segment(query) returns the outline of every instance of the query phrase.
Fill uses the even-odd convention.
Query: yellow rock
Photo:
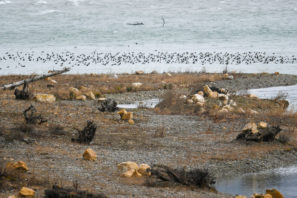
[[[75,98],[76,97],[80,95],[81,95],[81,93],[77,88],[71,87],[70,86],[69,91],[70,95]]]
[[[134,120],[130,119],[129,121],[128,119],[128,123],[131,125],[134,125],[135,124]]]
[[[32,189],[26,187],[22,187],[20,191],[19,190],[19,194],[22,196],[29,197],[34,197],[35,193],[36,192]]]
[[[41,102],[52,103],[56,101],[56,97],[54,95],[50,94],[36,94],[34,97],[35,100],[39,102]]]
[[[146,171],[151,168],[150,167],[148,164],[141,164],[140,163],[138,172],[143,176],[150,176],[151,174],[151,172]]]
[[[242,131],[251,130],[253,134],[254,133],[258,133],[257,125],[254,123],[250,123],[246,124],[242,130]]]
[[[138,170],[139,168],[138,164],[134,162],[130,161],[126,161],[128,162],[123,162],[117,165],[119,169],[123,169],[132,170],[130,169],[134,170]]]
[[[268,124],[265,122],[262,121],[258,123],[258,128],[265,129],[263,128],[267,128]]]
[[[89,91],[89,88],[88,88],[84,86],[80,86],[79,89],[81,92],[85,92]]]
[[[212,92],[212,90],[207,86],[209,85],[205,85],[203,88],[203,90],[206,96],[210,96]]]
[[[134,82],[133,84],[132,82],[132,87],[138,88],[142,86],[144,84],[140,82]]]
[[[284,197],[279,191],[275,189],[270,189],[272,190],[268,189],[266,190],[266,194],[270,194],[272,197],[273,198],[284,198]]]
[[[14,162],[8,162],[6,166],[6,169],[16,169],[20,170],[27,171],[29,170],[27,165],[26,163],[22,161],[20,161],[16,162],[12,163]]]
[[[128,112],[124,109],[121,109],[118,113],[121,117],[122,120],[132,120],[133,118],[133,112]]]
[[[83,157],[85,160],[89,160],[94,161],[96,160],[97,156],[95,151],[89,148],[90,149],[85,150],[84,154],[83,152]]]
[[[80,95],[78,96],[74,99],[79,100],[86,101],[87,97],[84,95]]]
[[[15,195],[11,195],[7,198],[16,198],[16,196]]]
[[[96,98],[93,92],[91,91],[87,91],[89,92],[85,92],[84,94],[88,99],[95,100]]]
[[[211,98],[218,98],[218,92],[214,91],[215,92],[211,92],[209,96]]]
[[[272,195],[268,194],[266,194],[265,193],[264,198],[273,198]]]
[[[246,196],[237,195],[237,196],[234,197],[236,198],[246,198]]]
[[[281,73],[277,72],[274,72],[274,75],[279,75]]]

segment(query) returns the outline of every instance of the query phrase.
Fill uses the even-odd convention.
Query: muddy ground
[[[205,168],[216,177],[234,176],[257,171],[296,164],[297,158],[297,133],[294,126],[282,126],[284,133],[290,134],[290,141],[286,145],[277,141],[270,143],[246,143],[233,141],[246,123],[255,118],[251,117],[242,117],[234,119],[223,119],[217,120],[204,115],[165,115],[158,113],[153,109],[142,108],[133,110],[135,125],[130,125],[125,121],[120,121],[120,117],[117,113],[101,112],[96,109],[100,106],[97,101],[87,101],[59,100],[51,104],[47,104],[31,101],[14,100],[13,91],[1,92],[0,107],[0,158],[2,162],[23,160],[28,164],[29,170],[28,175],[34,176],[34,180],[25,180],[20,184],[16,185],[12,184],[4,189],[0,190],[0,197],[6,197],[17,192],[21,185],[31,187],[37,190],[37,197],[43,197],[43,190],[56,183],[62,186],[71,186],[77,182],[80,189],[85,189],[92,192],[102,192],[109,197],[203,197],[207,198],[232,197],[231,195],[193,187],[181,186],[149,187],[145,186],[143,178],[126,179],[119,177],[120,173],[117,169],[117,164],[126,161],[134,161],[138,163],[157,164],[167,165],[173,168]],[[250,88],[256,88],[281,85],[291,85],[297,83],[297,77],[288,75],[241,75],[232,80],[222,80],[205,82],[234,91]],[[171,89],[159,89],[111,94],[105,94],[105,97],[114,99],[120,103],[129,103],[154,98],[160,98],[169,91],[181,94],[187,94],[193,90],[195,86],[181,87],[177,85]],[[87,145],[71,142],[71,138],[76,137],[77,133],[76,129],[82,129],[86,124],[87,120],[92,120],[98,126],[95,137],[89,146]],[[31,126],[26,132],[22,132],[24,124],[23,111],[32,104],[49,121],[41,125]],[[82,154],[86,148],[91,148],[96,151],[98,160],[94,162],[82,160]]]

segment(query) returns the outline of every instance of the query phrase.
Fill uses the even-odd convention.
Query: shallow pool
[[[226,178],[218,179],[216,185],[216,189],[221,192],[229,193],[234,195],[238,194],[239,195],[243,195],[249,197],[254,193],[264,193],[266,189],[274,188],[278,190],[283,194],[285,198],[297,198],[297,166],[292,166],[287,168],[281,168],[257,173],[247,174],[238,177],[232,178]]]

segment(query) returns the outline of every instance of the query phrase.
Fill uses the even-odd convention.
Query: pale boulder
[[[268,124],[265,122],[262,121],[258,123],[258,128],[262,129],[267,128]]]
[[[71,87],[69,89],[70,96],[75,98],[76,97],[80,95],[81,95],[81,93],[77,88]]]
[[[200,103],[204,103],[205,101],[204,97],[198,94],[194,94],[192,97],[192,99],[195,103],[199,102]]]
[[[54,95],[50,94],[37,94],[34,96],[34,100],[39,101],[37,102],[52,103],[56,101],[56,97]]]
[[[93,150],[89,148],[90,149],[85,150],[85,152],[83,154],[83,159],[86,160],[95,161],[97,157],[96,152]]]
[[[251,130],[251,131],[253,134],[258,133],[258,129],[256,123],[251,122],[247,124],[243,127],[242,131],[244,131]]]
[[[84,86],[80,86],[79,89],[81,92],[87,92],[91,90],[89,88]]]
[[[139,166],[139,170],[138,171],[141,175],[146,176],[150,176],[151,174],[152,173],[148,171],[150,168],[151,167],[147,164],[140,164]]]
[[[93,92],[91,91],[87,91],[89,92],[85,92],[84,94],[88,99],[95,100],[96,98]]]
[[[117,166],[119,170],[123,170],[124,172],[120,175],[123,177],[125,177],[140,176],[142,175],[138,172],[139,168],[138,164],[134,162],[128,161],[127,162],[123,162],[117,165]]]
[[[33,189],[25,187],[24,188],[23,186],[19,192],[20,197],[21,196],[28,197],[34,197],[35,193],[35,191]]]
[[[226,94],[218,94],[218,98],[222,101],[223,101],[227,100],[228,102],[229,98]]]
[[[74,99],[79,100],[86,101],[87,97],[84,95],[80,95],[78,96]]]
[[[187,96],[186,95],[182,95],[178,98],[183,99],[187,99]]]
[[[143,84],[144,83],[138,82],[134,82],[133,84],[132,82],[132,87],[137,88],[141,87]]]

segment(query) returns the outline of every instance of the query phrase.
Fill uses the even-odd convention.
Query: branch
[[[4,84],[1,88],[0,86],[0,89],[6,90],[9,89],[13,89],[18,86],[23,85],[25,82],[28,83],[34,82],[42,79],[46,79],[45,78],[57,75],[70,71],[70,68],[65,68],[62,70],[57,70],[52,73],[48,74],[44,74],[37,76],[20,81],[5,85]]]

